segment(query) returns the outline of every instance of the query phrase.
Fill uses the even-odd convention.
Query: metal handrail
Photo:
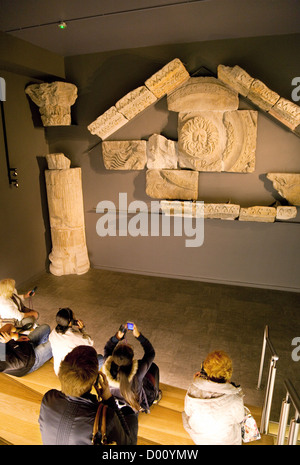
[[[277,354],[269,337],[269,329],[267,324],[264,331],[262,350],[260,366],[257,388],[258,390],[261,389],[261,385],[264,363],[266,349],[267,345],[271,353],[271,357],[270,362],[268,378],[261,418],[260,431],[261,434],[267,434],[269,425],[270,416],[272,401],[274,389],[276,373],[276,364],[279,359]]]
[[[292,403],[295,409],[295,417],[291,420],[290,425],[289,434],[287,440],[287,445],[296,445],[298,440],[298,436],[300,424],[300,398],[289,378],[284,383],[287,392],[286,397],[283,401],[280,416],[279,425],[277,438],[276,445],[283,445],[285,440],[285,434],[287,426],[288,420],[289,411],[291,403]]]

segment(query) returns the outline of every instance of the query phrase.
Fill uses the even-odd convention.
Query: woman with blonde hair
[[[17,327],[22,327],[25,323],[29,323],[33,325],[39,316],[38,312],[32,310],[25,306],[24,300],[34,295],[34,290],[29,291],[23,295],[19,295],[16,289],[16,284],[14,279],[7,278],[0,281],[0,318],[3,324],[10,323]]]
[[[241,432],[241,423],[244,418],[244,410],[243,393],[240,387],[235,386],[235,384],[230,381],[233,373],[232,360],[225,352],[216,350],[208,354],[202,365],[199,372],[195,373],[193,382],[190,386],[185,397],[185,402],[183,416],[183,426],[197,445],[240,445],[242,441]]]

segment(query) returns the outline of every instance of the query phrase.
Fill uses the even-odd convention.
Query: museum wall
[[[112,201],[118,210],[119,193],[126,193],[128,205],[132,200],[143,200],[149,207],[151,200],[146,194],[145,171],[109,171],[104,168],[101,150],[101,140],[87,131],[87,126],[128,92],[143,84],[145,80],[174,58],[180,58],[191,75],[202,66],[200,73],[215,72],[219,63],[231,66],[238,64],[254,77],[261,80],[272,89],[287,99],[291,98],[291,82],[293,77],[300,75],[299,62],[295,59],[299,49],[299,35],[217,41],[126,50],[104,53],[67,57],[65,61],[66,79],[78,87],[78,98],[72,109],[73,124],[69,127],[45,128],[50,153],[63,152],[71,161],[71,167],[82,167],[82,176],[87,246],[92,267],[128,272],[240,285],[299,291],[299,212],[296,219],[290,222],[262,223],[205,219],[203,246],[190,248],[185,246],[186,237],[129,237],[112,236],[100,237],[95,229],[100,216],[96,211],[97,204],[104,200]],[[243,207],[255,205],[271,205],[277,200],[283,200],[266,178],[266,172],[300,172],[300,138],[295,135],[263,113],[259,111],[256,159],[256,167],[253,173],[199,173],[199,199],[208,202],[228,202],[237,203]],[[177,113],[168,111],[166,98],[162,98],[109,137],[110,140],[148,139],[152,134],[157,133],[173,140],[177,140]],[[239,108],[252,108],[249,103],[241,98]]]
[[[45,270],[48,266],[48,255],[50,248],[50,240],[49,223],[44,183],[45,155],[48,151],[48,147],[45,137],[44,129],[32,109],[23,89],[31,79],[30,77],[5,71],[0,71],[0,76],[6,80],[6,100],[4,104],[4,113],[10,166],[17,169],[18,188],[9,184],[6,162],[2,120],[0,115],[0,150],[1,154],[0,165],[0,174],[1,178],[0,187],[1,222],[0,235],[1,252],[0,273],[0,278],[12,277],[20,284]]]
[[[299,49],[299,35],[256,38],[207,42],[126,50],[106,53],[66,57],[66,79],[78,86],[78,98],[72,110],[73,125],[67,128],[45,128],[50,153],[61,152],[71,159],[71,166],[81,166],[82,174],[87,243],[91,267],[128,272],[240,285],[299,291],[299,210],[297,217],[289,222],[262,223],[205,219],[203,245],[199,247],[186,247],[186,237],[129,237],[114,236],[100,237],[95,230],[100,216],[95,210],[99,201],[110,200],[119,208],[119,193],[126,193],[128,205],[132,200],[141,200],[150,206],[151,199],[146,195],[145,171],[109,171],[104,168],[101,150],[101,139],[88,133],[87,126],[128,92],[143,84],[145,80],[174,58],[178,58],[183,62],[190,74],[203,67],[215,74],[219,63],[231,66],[238,64],[252,76],[263,81],[266,85],[287,99],[291,99],[291,82],[293,77],[300,75],[299,62],[295,59]],[[259,111],[255,172],[251,173],[199,173],[199,199],[208,202],[233,202],[245,207],[256,205],[271,205],[277,200],[284,203],[284,199],[275,191],[265,175],[269,172],[300,172],[300,138]],[[177,141],[177,113],[168,111],[166,98],[162,98],[109,137],[108,140],[122,140],[147,139],[154,133],[160,134]],[[245,99],[240,98],[240,108],[253,108]]]

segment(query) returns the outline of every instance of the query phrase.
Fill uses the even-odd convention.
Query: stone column
[[[57,81],[51,83],[33,84],[26,87],[25,92],[39,108],[43,126],[58,126],[71,125],[71,107],[75,102],[77,98],[77,88],[74,84]]]
[[[52,243],[52,250],[49,256],[50,262],[50,272],[57,276],[72,274],[82,274],[88,271],[90,267],[86,244],[83,202],[81,175],[81,168],[70,168],[70,161],[62,154],[49,154],[47,158],[49,169],[45,171],[47,193],[50,222]]]

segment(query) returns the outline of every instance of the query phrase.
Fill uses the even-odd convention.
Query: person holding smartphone
[[[19,294],[17,293],[15,280],[7,278],[0,281],[0,319],[2,320],[2,324],[11,324],[16,327],[21,328],[26,324],[29,325],[30,323],[32,328],[35,324],[39,316],[38,312],[29,308],[25,305],[24,301],[35,294],[36,287],[25,294]]]
[[[159,389],[159,370],[156,364],[153,362],[155,357],[155,350],[150,342],[138,329],[135,323],[128,322],[120,327],[116,334],[109,339],[104,348],[104,363],[101,370],[107,377],[112,393],[118,401],[118,405],[126,410],[130,409],[137,414],[141,411],[149,412],[149,408],[153,402],[159,399],[161,392]],[[138,360],[134,359],[134,352],[132,346],[128,344],[123,340],[127,330],[132,331],[133,336],[137,339],[143,348],[144,352],[144,356]]]

